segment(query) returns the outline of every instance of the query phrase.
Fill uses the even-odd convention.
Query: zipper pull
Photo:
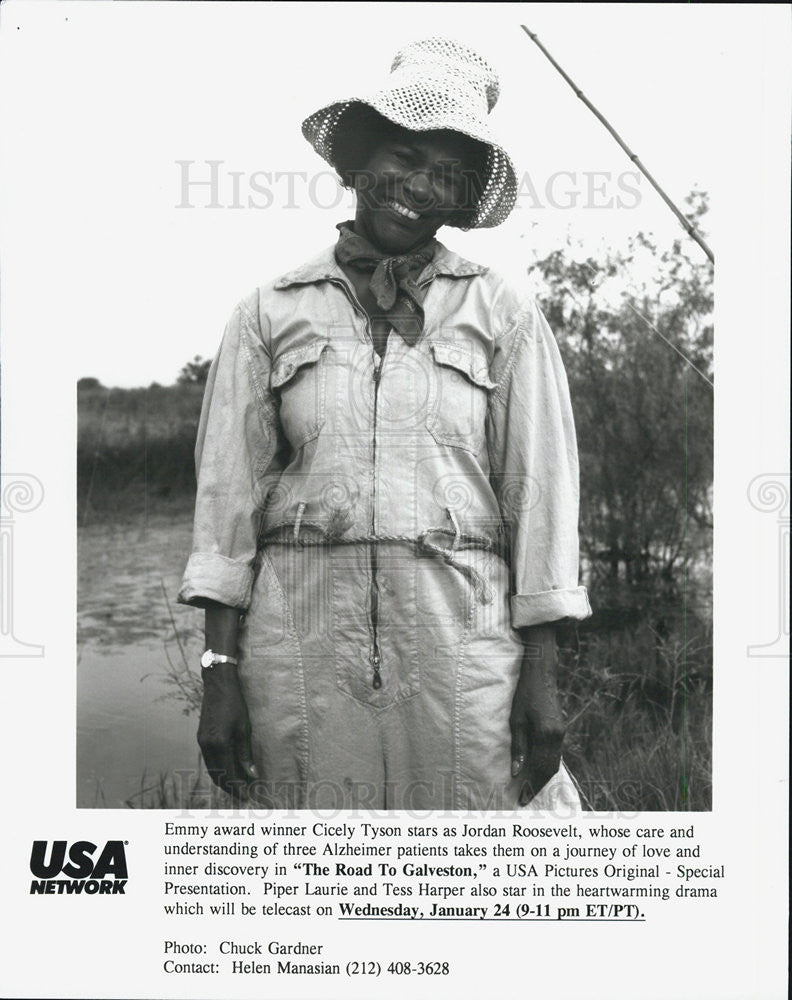
[[[380,671],[381,661],[378,650],[374,650],[370,657],[370,661],[373,667],[372,687],[377,690],[381,688],[382,684]]]

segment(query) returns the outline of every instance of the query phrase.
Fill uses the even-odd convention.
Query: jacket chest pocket
[[[433,341],[431,347],[433,362],[430,367],[430,397],[427,420],[427,429],[438,443],[459,447],[475,454],[481,450],[484,444],[486,414],[490,391],[498,385],[489,378],[486,356],[468,345],[447,342]]]
[[[274,360],[270,383],[273,391],[280,401],[280,422],[287,439],[295,450],[318,436],[325,422],[325,409],[327,370],[327,354],[328,340],[316,339],[301,347],[286,351]]]

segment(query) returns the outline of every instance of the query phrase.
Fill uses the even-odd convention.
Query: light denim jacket
[[[417,280],[426,286],[424,334],[412,348],[393,330],[382,361],[373,350],[368,321],[330,247],[312,261],[255,291],[235,308],[208,376],[196,447],[197,489],[193,545],[178,600],[200,606],[207,598],[245,611],[250,602],[259,549],[275,540],[295,543],[392,540],[411,542],[454,563],[454,550],[474,546],[501,553],[511,565],[510,620],[514,628],[591,614],[585,588],[578,585],[578,464],[575,433],[566,377],[554,338],[539,308],[490,270],[441,247]]]

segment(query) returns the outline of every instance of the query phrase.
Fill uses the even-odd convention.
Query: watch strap
[[[238,659],[232,656],[216,653],[210,649],[205,651],[201,658],[201,666],[205,669],[210,669],[218,664],[225,663],[229,663],[234,665],[238,665]]]

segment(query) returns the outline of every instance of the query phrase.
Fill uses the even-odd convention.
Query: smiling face
[[[358,197],[354,228],[383,252],[394,254],[406,253],[428,242],[443,224],[460,224],[474,208],[481,191],[481,179],[486,167],[486,147],[462,134],[447,130],[416,132],[404,129],[378,116],[374,120],[359,121],[357,129],[351,132],[344,165],[338,164],[345,183],[352,183]],[[337,159],[344,161],[343,153]]]

